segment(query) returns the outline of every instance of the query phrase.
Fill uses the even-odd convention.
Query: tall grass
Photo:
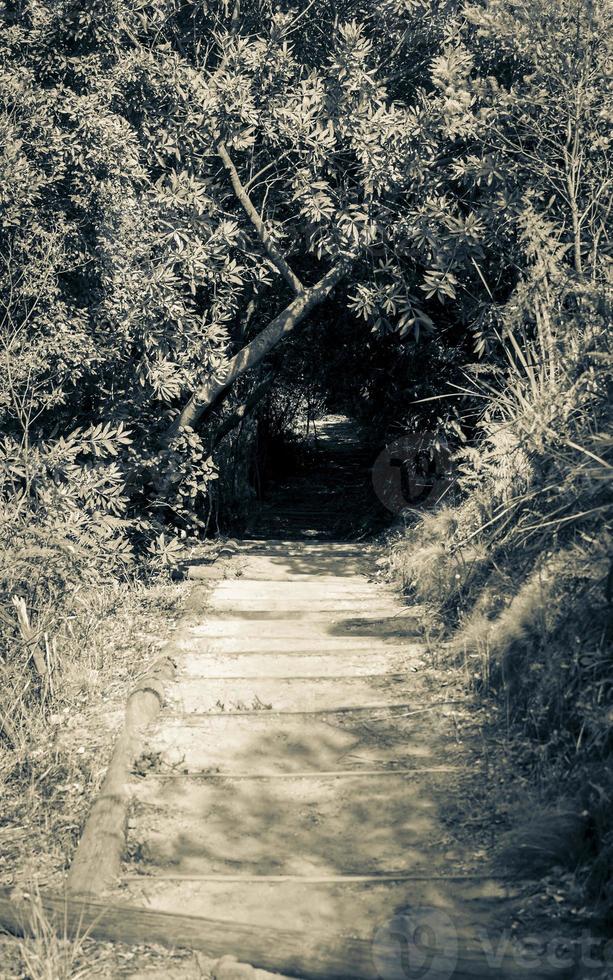
[[[574,828],[567,847],[549,847],[552,862],[563,852],[567,863],[581,867],[588,890],[613,907],[613,809],[609,806],[613,784],[610,770],[613,727],[612,574],[610,521],[612,504],[611,363],[610,308],[603,290],[576,282],[553,291],[549,282],[546,303],[542,284],[514,298],[501,335],[505,363],[497,370],[469,372],[462,394],[480,407],[477,441],[456,453],[460,502],[425,514],[390,547],[390,571],[403,588],[428,604],[446,626],[449,656],[465,666],[473,684],[501,695],[516,735],[529,741],[548,812],[543,824],[563,835],[563,826]],[[564,781],[563,820],[552,819]],[[570,813],[589,815],[589,819],[571,820]]]
[[[83,541],[78,522],[70,514],[37,510],[21,501],[21,507],[0,507],[0,595],[0,829],[4,829],[0,883],[12,885],[32,878],[58,885],[73,855],[89,805],[99,786],[117,727],[121,721],[126,693],[136,677],[156,655],[168,630],[168,618],[177,608],[183,591],[158,574],[169,549],[163,542],[149,558],[130,564],[112,548],[105,552],[104,539]],[[153,632],[144,636],[143,627]]]
[[[19,949],[22,962],[29,980],[84,980],[95,972],[95,955],[90,947],[87,930],[69,936],[67,927],[60,931],[48,918],[42,903],[38,888],[34,882],[28,893],[27,900],[29,912],[27,926],[29,935],[20,945]]]

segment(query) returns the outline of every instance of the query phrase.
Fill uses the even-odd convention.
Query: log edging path
[[[128,813],[131,798],[130,789],[130,773],[135,762],[145,748],[147,727],[155,720],[164,702],[166,686],[175,677],[175,664],[169,655],[157,660],[150,672],[140,680],[128,697],[123,728],[118,738],[102,785],[88,818],[68,875],[67,884],[68,893],[73,896],[98,896],[113,886],[119,877],[125,847]]]
[[[69,873],[66,896],[42,895],[48,916],[68,931],[87,928],[92,936],[124,942],[156,942],[193,947],[215,958],[228,953],[259,968],[303,978],[474,980],[481,978],[577,978],[577,966],[545,956],[522,960],[517,951],[501,942],[514,890],[497,878],[479,848],[453,838],[441,814],[472,758],[454,736],[454,703],[429,687],[416,617],[391,591],[371,580],[374,549],[345,543],[244,541],[227,572],[196,564],[189,570],[195,584],[183,627],[128,699],[125,724]],[[28,930],[28,901],[0,893],[0,919],[11,931]]]

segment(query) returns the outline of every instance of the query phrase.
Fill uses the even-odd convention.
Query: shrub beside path
[[[524,962],[507,938],[513,912],[513,889],[494,874],[483,837],[456,833],[447,815],[462,796],[467,774],[480,764],[478,746],[458,735],[458,717],[471,709],[463,695],[441,689],[424,661],[418,611],[371,578],[377,549],[349,543],[245,541],[227,578],[193,589],[189,621],[171,647],[177,670],[130,777],[131,813],[119,884],[102,899],[116,911],[116,932],[148,929],[151,940],[189,946],[216,958],[228,953],[259,968],[301,977],[390,978],[577,977],[576,968],[554,964],[545,956]],[[194,566],[190,575],[207,579],[215,572],[207,566]]]

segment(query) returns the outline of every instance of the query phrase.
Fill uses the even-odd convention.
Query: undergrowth
[[[0,742],[0,840],[4,858],[0,879],[2,885],[14,886],[34,880],[41,885],[59,885],[69,865],[88,811],[103,778],[116,733],[122,721],[127,691],[155,658],[175,620],[183,594],[183,586],[171,585],[167,576],[147,581],[100,580],[44,593],[45,601],[38,608],[21,600],[24,626],[8,619],[13,604],[4,605],[1,704],[4,734]],[[34,643],[46,669],[39,671],[33,656]]]
[[[612,464],[609,303],[603,288],[565,276],[558,264],[536,261],[533,276],[522,283],[501,315],[501,341],[507,367],[495,370],[474,366],[461,393],[471,406],[480,405],[476,439],[456,452],[457,498],[429,512],[407,515],[406,528],[394,535],[389,552],[389,572],[408,594],[427,604],[440,625],[449,662],[463,666],[469,683],[500,698],[510,741],[522,746],[524,766],[535,790],[528,819],[519,821],[499,857],[509,868],[536,872],[563,867],[582,887],[584,899],[610,914],[613,909],[613,827],[611,758],[613,721],[612,581],[610,524]]]

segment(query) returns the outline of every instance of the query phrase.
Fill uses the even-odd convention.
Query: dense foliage
[[[480,645],[535,580],[548,576],[547,608],[568,610],[567,593],[595,604],[607,569],[605,530],[611,442],[607,414],[607,265],[610,215],[611,23],[606,0],[405,0],[229,4],[212,0],[9,0],[0,6],[0,618],[2,634],[21,650],[20,666],[65,624],[72,587],[171,563],[176,550],[173,528],[206,527],[217,476],[224,488],[249,468],[254,442],[233,439],[233,423],[262,411],[282,421],[289,395],[347,408],[377,422],[382,432],[440,428],[460,449],[462,504],[421,529],[430,564],[420,556],[409,579],[460,612],[464,641]],[[584,655],[576,652],[560,697],[574,700],[568,731],[585,746],[608,752],[607,687],[598,639]],[[561,708],[520,699],[538,733],[544,716]],[[487,671],[508,675],[507,647],[501,639]],[[27,698],[46,696],[43,662]],[[530,670],[545,671],[546,640]],[[4,734],[10,741],[9,704],[4,700]],[[492,569],[507,583],[492,592]],[[527,639],[518,662],[534,653]],[[563,628],[552,611],[552,633]]]

